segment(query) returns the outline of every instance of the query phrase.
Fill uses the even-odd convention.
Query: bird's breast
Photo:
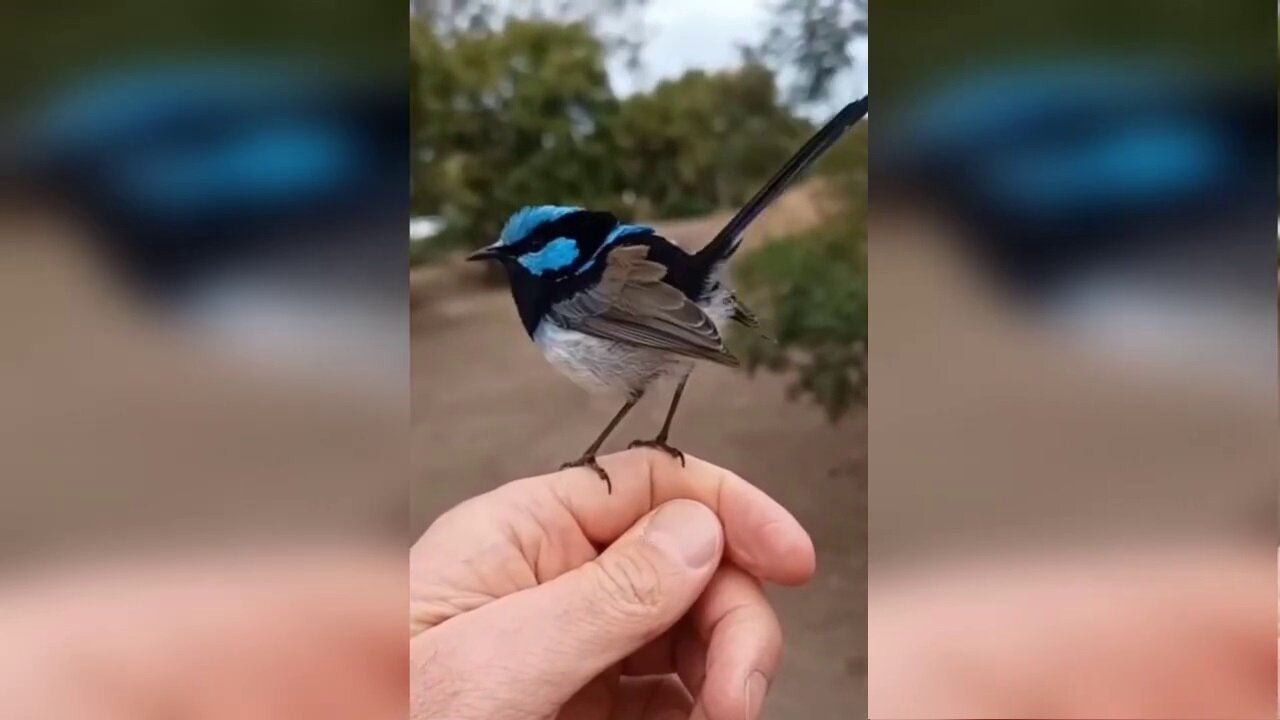
[[[637,393],[662,376],[691,367],[691,361],[671,354],[604,339],[559,326],[544,318],[533,335],[533,339],[553,367],[589,392],[601,394],[631,395]]]

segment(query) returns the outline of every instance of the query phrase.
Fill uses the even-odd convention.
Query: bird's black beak
[[[476,261],[494,259],[500,257],[498,252],[494,247],[491,246],[487,247],[481,248],[467,255],[466,260],[469,261]]]

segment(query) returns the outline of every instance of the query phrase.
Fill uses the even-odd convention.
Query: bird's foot
[[[606,483],[608,495],[612,493],[612,485],[611,480],[608,474],[599,464],[596,459],[595,455],[585,455],[576,460],[564,463],[560,469],[562,470],[577,467],[587,467],[594,471],[600,479]]]
[[[685,457],[682,451],[668,444],[665,438],[659,438],[648,440],[637,440],[630,443],[629,448],[646,447],[662,450],[673,458],[678,459],[683,467],[685,464]]]

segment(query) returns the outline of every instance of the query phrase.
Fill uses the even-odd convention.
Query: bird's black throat
[[[540,321],[550,304],[550,298],[547,292],[547,287],[535,277],[521,272],[507,272],[512,294],[521,322],[531,338],[538,327]]]

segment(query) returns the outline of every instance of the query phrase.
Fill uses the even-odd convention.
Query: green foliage
[[[760,65],[748,64],[736,70],[711,74],[695,69],[677,79],[659,83],[651,92],[634,95],[624,102],[612,127],[619,167],[637,215],[667,217],[695,215],[741,204],[781,165],[811,128],[779,102],[772,73]]]
[[[411,133],[415,156],[411,203],[416,212],[442,215],[447,225],[441,241],[472,246],[492,241],[508,214],[528,202],[549,202],[609,207],[616,204],[618,181],[599,127],[599,118],[612,116],[617,106],[607,80],[602,47],[586,26],[521,21],[508,23],[501,32],[486,32],[443,38],[417,22],[411,28]]]
[[[762,367],[776,372],[795,372],[792,394],[808,396],[821,405],[833,422],[857,403],[865,401],[867,384],[867,317],[868,297],[866,253],[866,125],[862,125],[821,164],[831,193],[832,209],[825,223],[818,229],[770,243],[749,253],[736,264],[737,288],[749,304],[762,310],[762,324],[772,340],[747,331],[736,332],[735,346],[741,349],[747,368],[752,371]]]
[[[411,201],[414,212],[442,216],[447,228],[435,245],[474,246],[492,241],[507,216],[522,205],[553,202],[610,210],[624,218],[690,216],[740,204],[785,160],[811,128],[778,101],[772,72],[756,63],[721,73],[692,72],[620,101],[612,95],[605,67],[605,50],[588,25],[509,20],[502,28],[445,36],[419,22],[411,27],[411,119],[415,157]]]
[[[610,53],[622,54],[630,66],[638,66],[643,36],[643,12],[648,0],[411,0],[412,14],[445,35],[499,31],[504,23],[511,18],[534,19],[554,18],[563,23],[576,22],[588,25]]]

